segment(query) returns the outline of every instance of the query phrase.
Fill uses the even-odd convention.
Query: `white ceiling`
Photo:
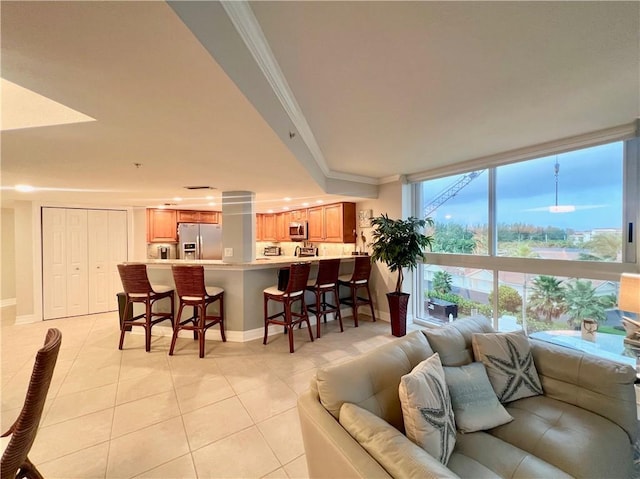
[[[222,191],[247,190],[256,192],[259,211],[281,206],[286,195],[294,208],[305,201],[340,199],[347,195],[368,196],[384,178],[423,171],[528,146],[629,123],[640,116],[640,2],[253,2],[249,5],[264,35],[262,50],[273,55],[298,111],[283,107],[268,82],[218,2],[11,2],[1,1],[2,77],[92,118],[97,121],[3,131],[1,138],[2,204],[25,196],[12,190],[13,185],[25,183],[48,189],[32,194],[42,201],[92,205],[156,206],[180,195],[186,207],[207,208],[206,193],[189,194],[184,185],[211,185],[217,199]],[[9,114],[2,99],[3,119]],[[340,196],[325,197],[327,190]]]

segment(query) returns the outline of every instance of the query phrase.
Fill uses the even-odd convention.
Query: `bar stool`
[[[320,317],[322,316],[325,324],[327,320],[327,314],[334,313],[339,322],[341,332],[344,332],[340,309],[340,305],[338,289],[338,279],[340,264],[340,258],[335,259],[330,259],[320,260],[317,277],[307,282],[306,290],[315,293],[315,307],[310,306],[306,309],[316,315],[317,327],[316,339],[321,337],[321,324]],[[326,297],[326,293],[332,293],[334,299],[335,305],[328,303]]]
[[[264,335],[263,344],[267,345],[268,329],[269,324],[277,324],[285,327],[285,332],[288,332],[290,354],[294,352],[293,326],[299,325],[303,322],[307,323],[310,339],[313,343],[313,337],[304,298],[304,294],[308,279],[310,268],[310,263],[295,263],[290,266],[290,270],[289,279],[285,291],[278,290],[277,286],[268,287],[263,291],[264,301]],[[268,304],[269,300],[280,302],[283,304],[283,311],[269,316],[268,313]],[[300,301],[300,312],[294,312],[291,307],[296,301]]]
[[[162,285],[150,285],[145,264],[130,263],[132,264],[117,264],[126,297],[126,302],[123,313],[124,319],[121,323],[121,332],[119,344],[119,349],[122,350],[125,333],[132,326],[142,326],[145,330],[145,351],[150,352],[151,330],[154,325],[165,320],[169,319],[173,328],[174,324],[174,291],[170,286]],[[171,306],[170,312],[153,312],[153,305],[158,301],[165,298],[169,298]],[[145,312],[127,319],[130,307],[133,314],[133,303],[145,303]],[[145,321],[137,321],[143,317]]]
[[[173,355],[175,344],[180,330],[193,330],[194,340],[199,339],[199,357],[204,358],[205,332],[212,326],[219,324],[222,341],[226,342],[224,327],[224,289],[214,286],[205,286],[203,266],[189,265],[172,265],[172,272],[180,304],[173,332],[169,355]],[[219,300],[219,315],[207,314],[207,307]],[[187,306],[193,306],[193,316],[181,321],[183,310]]]
[[[371,261],[369,256],[356,256],[354,268],[352,275],[341,275],[338,279],[340,285],[350,288],[350,296],[344,298],[340,298],[340,302],[351,305],[353,313],[355,327],[358,327],[358,306],[369,304],[370,305],[372,318],[375,323],[376,320],[373,306],[372,297],[369,287],[369,278],[371,270]],[[365,288],[367,293],[367,298],[358,296],[358,289]]]

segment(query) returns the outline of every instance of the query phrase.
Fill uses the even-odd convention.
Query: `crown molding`
[[[327,164],[323,154],[281,69],[248,2],[241,0],[239,1],[222,1],[221,4],[269,84],[310,152],[314,160],[323,173],[328,177],[332,173]]]

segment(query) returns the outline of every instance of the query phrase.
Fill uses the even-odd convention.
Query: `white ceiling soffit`
[[[249,3],[259,25],[323,152],[329,169],[380,178],[395,174],[408,175],[451,167],[463,162],[627,124],[639,116],[640,2],[568,2],[336,1],[257,1]]]
[[[324,191],[331,194],[373,198],[377,197],[379,180],[375,178],[331,171],[328,167],[321,150],[276,60],[248,3],[244,1],[222,2],[195,2],[175,1],[168,2],[171,7],[255,107]]]
[[[6,131],[18,129],[97,121],[95,119],[37,93],[0,77],[1,107],[0,113],[1,121],[1,130]]]

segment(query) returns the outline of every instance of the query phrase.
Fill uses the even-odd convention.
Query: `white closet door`
[[[128,260],[127,214],[125,210],[109,210],[109,261],[108,265],[109,277],[109,296],[110,306],[109,310],[113,310],[117,309],[117,304],[116,295],[123,290],[121,280],[117,269],[117,265]]]
[[[88,259],[87,236],[87,225],[88,217],[87,210],[79,209],[67,209],[66,228],[67,250],[67,316],[87,315],[89,310],[88,303]]]
[[[67,316],[67,269],[66,226],[66,210],[61,208],[42,208],[42,233],[43,279],[43,319],[53,319]]]
[[[88,245],[88,308],[90,314],[108,311],[110,306],[109,267],[109,212],[106,210],[88,210],[88,217],[87,239]]]

